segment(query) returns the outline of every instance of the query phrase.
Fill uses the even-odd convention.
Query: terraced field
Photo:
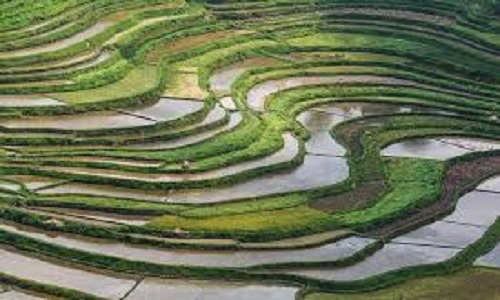
[[[206,300],[463,299],[500,299],[500,116],[500,3],[495,0],[460,1],[452,0],[333,0],[217,1],[159,0],[13,0],[0,3],[0,299],[202,299]]]

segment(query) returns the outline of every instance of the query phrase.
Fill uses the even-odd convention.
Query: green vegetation
[[[186,1],[180,0],[24,1],[0,1],[0,244],[7,251],[113,278],[167,277],[291,285],[303,288],[298,296],[305,300],[415,299],[500,299],[495,270],[471,267],[477,259],[492,250],[500,239],[500,220],[489,220],[487,231],[470,242],[452,246],[436,244],[436,250],[456,250],[453,255],[436,262],[424,262],[408,267],[397,267],[371,277],[339,282],[298,275],[302,269],[325,272],[357,266],[396,242],[392,239],[450,215],[463,197],[483,181],[500,173],[500,128],[499,1],[412,0]],[[0,268],[0,293],[12,287],[50,298],[98,299],[95,289],[76,291],[65,283],[55,286],[33,273],[22,279]],[[261,249],[272,250],[269,262],[206,267],[200,257],[213,251],[221,261],[248,251],[248,260]],[[157,263],[119,257],[116,249],[144,254],[145,258],[182,249],[187,252],[182,263]],[[296,259],[288,261],[278,259],[277,250],[288,256],[293,247]],[[355,248],[333,259],[344,242]],[[68,247],[53,242],[59,233],[67,241]],[[362,248],[346,240],[371,242]],[[325,248],[332,252],[332,258],[320,255]],[[27,235],[35,228],[46,235]],[[397,150],[388,158],[387,147]],[[124,298],[136,288],[116,297]],[[470,223],[476,229],[487,225]]]
[[[53,94],[54,97],[70,104],[79,104],[112,101],[121,98],[127,98],[146,93],[151,90],[158,89],[158,85],[161,81],[158,68],[154,66],[143,66],[138,68],[134,68],[124,79],[117,82],[103,87],[90,90],[64,93],[57,94]],[[86,80],[81,78],[80,78],[80,80]],[[104,72],[103,76],[106,76]]]
[[[446,299],[463,300],[475,299],[480,300],[494,300],[499,299],[499,288],[497,284],[500,275],[498,271],[478,268],[464,271],[454,275],[427,278],[408,281],[407,283],[388,289],[375,292],[349,295],[339,295],[324,293],[313,293],[304,297],[304,299],[311,300],[358,300],[370,298],[376,300],[403,299],[414,300],[442,300]]]

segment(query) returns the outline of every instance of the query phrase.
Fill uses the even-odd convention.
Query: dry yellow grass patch
[[[172,81],[168,84],[164,94],[165,97],[180,98],[189,98],[203,100],[208,96],[208,92],[203,89],[199,86],[199,79],[197,73],[192,73],[176,72]]]

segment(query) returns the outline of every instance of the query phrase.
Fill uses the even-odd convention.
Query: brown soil
[[[148,53],[147,60],[151,62],[156,62],[165,54],[172,54],[180,52],[184,50],[193,48],[198,47],[217,40],[227,39],[233,37],[241,35],[253,33],[251,31],[243,30],[226,30],[224,31],[210,32],[208,33],[192,36],[180,39],[172,42],[166,43],[156,48],[152,51]]]
[[[363,182],[352,190],[348,192],[336,195],[315,200],[310,206],[316,209],[330,213],[333,212],[347,210],[353,210],[360,209],[368,205],[386,190],[386,187],[384,181],[374,181],[372,182]]]

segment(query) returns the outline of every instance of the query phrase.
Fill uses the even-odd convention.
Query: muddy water
[[[72,237],[52,234],[46,235],[40,232],[21,230],[10,225],[0,224],[0,229],[57,245],[94,253],[104,254],[131,260],[172,265],[182,265],[216,267],[246,267],[258,265],[291,262],[312,262],[331,261],[348,257],[372,244],[375,240],[363,238],[352,237],[333,243],[322,246],[304,249],[288,250],[269,250],[213,251],[181,250],[163,250],[151,248],[142,248],[116,242],[105,242],[101,240],[85,239],[77,239]]]
[[[458,253],[460,250],[456,249],[429,247],[410,245],[388,244],[383,248],[365,260],[360,262],[353,266],[340,269],[300,269],[292,271],[287,271],[287,273],[325,280],[346,281],[358,280],[382,274],[394,270],[406,267],[441,262],[449,259]]]
[[[247,99],[247,103],[249,107],[257,111],[264,111],[265,109],[266,101],[268,96],[279,91],[301,86],[308,86],[328,84],[352,84],[359,83],[370,84],[391,85],[406,86],[415,85],[412,82],[393,78],[379,76],[363,75],[348,75],[344,76],[314,77],[294,77],[277,80],[272,80],[264,82],[255,86],[248,92]]]
[[[270,286],[262,285],[248,284],[196,281],[162,280],[163,279],[146,278],[127,298],[127,300],[162,299],[191,300],[258,300],[262,299],[271,300],[294,300],[298,289],[291,287]]]
[[[49,106],[58,106],[65,105],[65,103],[59,101],[54,99],[48,98],[43,96],[19,95],[0,95],[0,107],[26,107]]]
[[[90,294],[109,299],[120,299],[134,286],[135,280],[120,279],[58,265],[20,254],[0,249],[0,272],[13,276],[45,284],[54,285],[66,288],[79,290]]]

